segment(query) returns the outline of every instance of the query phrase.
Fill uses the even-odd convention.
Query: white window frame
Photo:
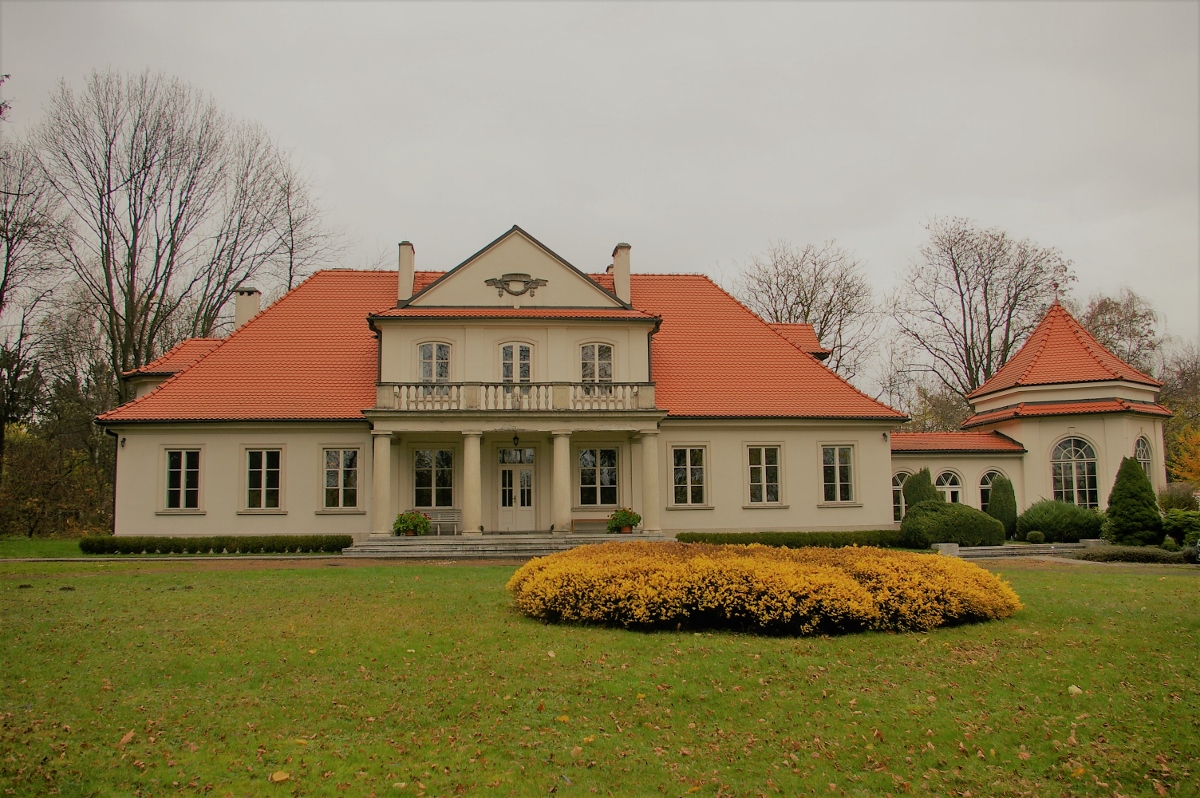
[[[346,514],[365,514],[364,492],[365,488],[364,447],[357,443],[329,443],[320,445],[319,452],[318,486],[319,494],[317,514],[327,515]],[[329,449],[341,452],[352,450],[357,452],[356,460],[357,466],[356,504],[352,506],[340,506],[332,507],[326,506],[326,453]],[[344,470],[344,455],[339,455],[339,501],[342,497],[345,487],[340,485],[343,479],[341,475]]]
[[[956,503],[963,504],[965,496],[964,481],[961,475],[955,469],[942,469],[934,479],[934,487],[942,496],[943,500],[947,503]],[[940,485],[939,483],[947,474],[957,480],[957,484],[951,485]],[[951,494],[955,492],[958,494],[958,502],[952,501]]]
[[[432,385],[447,385],[455,381],[454,368],[455,363],[454,352],[454,343],[443,339],[431,339],[415,342],[415,382]],[[446,370],[446,378],[442,380],[437,379],[438,347],[443,346],[447,347]],[[432,379],[428,380],[424,379],[423,372],[424,360],[422,350],[426,346],[432,346],[431,375]]]
[[[519,385],[536,382],[536,372],[537,350],[535,345],[532,341],[517,339],[511,339],[500,342],[496,348],[496,378],[498,382]],[[521,380],[519,376],[519,347],[527,347],[529,351],[529,379]],[[512,381],[506,381],[504,374],[504,349],[509,346],[513,347],[513,377]]]
[[[182,443],[173,443],[160,445],[157,510],[156,515],[205,515],[205,488],[206,448],[204,444]],[[168,507],[167,492],[169,484],[168,468],[169,452],[175,451],[194,451],[199,452],[197,474],[198,481],[197,496],[197,507],[191,508],[182,506],[185,501],[185,495],[181,492],[180,500],[181,506],[177,508]],[[181,491],[185,490],[181,479]]]
[[[743,444],[743,509],[758,509],[763,508],[784,509],[788,507],[785,488],[786,484],[785,447],[781,441],[750,441]],[[766,473],[765,452],[768,448],[777,450],[776,468],[778,493],[776,501],[767,501],[766,496]],[[753,501],[753,468],[761,468],[763,480],[762,500]],[[751,464],[751,450],[759,450],[764,452],[763,457],[764,462],[757,466]]]
[[[670,499],[667,507],[677,509],[713,509],[712,482],[712,464],[709,443],[693,442],[673,442],[667,445],[668,486]],[[682,504],[675,500],[674,460],[676,450],[689,450],[687,457],[688,463],[686,467],[688,479],[686,484],[688,501]],[[691,480],[691,450],[702,450],[702,480],[703,502],[691,502],[694,486]]]
[[[622,506],[622,478],[624,471],[623,462],[623,451],[621,445],[615,442],[592,442],[579,444],[573,447],[573,484],[574,492],[572,502],[573,510],[586,511],[609,510]],[[582,466],[580,462],[580,453],[589,450],[598,452],[602,450],[616,450],[616,500],[612,503],[600,503],[601,494],[599,480],[599,455],[597,454],[597,504],[583,504],[581,499],[582,487]]]
[[[427,445],[414,445],[411,450],[412,507],[420,510],[441,511],[457,509],[458,505],[457,477],[458,455],[455,447],[442,444],[431,444]],[[427,505],[418,504],[417,497],[417,473],[416,458],[420,451],[428,451],[432,453],[434,458],[431,462],[431,504]],[[436,454],[442,451],[449,451],[451,456],[450,477],[451,505],[437,505],[437,473],[448,469],[438,469],[436,462]]]
[[[859,499],[857,457],[857,443],[852,441],[822,441],[817,444],[818,487],[818,506],[825,507],[858,507],[862,505]],[[838,497],[833,500],[826,499],[825,492],[826,483],[825,478],[824,451],[832,447],[835,451],[835,491]],[[850,448],[850,478],[848,484],[850,488],[850,499],[840,499],[841,492],[840,467],[840,450]]]
[[[616,381],[617,367],[617,346],[613,341],[594,339],[579,343],[576,350],[576,360],[580,382],[586,384],[608,385]],[[593,379],[589,379],[584,376],[584,349],[589,346],[597,346],[596,355],[594,360],[595,372]],[[598,350],[600,346],[608,346],[611,354],[610,365],[610,375],[608,379],[601,379],[599,372],[601,361]]]
[[[241,461],[242,465],[242,491],[239,514],[262,514],[267,515],[286,514],[286,444],[243,444],[242,449]],[[251,452],[267,452],[274,451],[279,452],[279,500],[278,507],[271,508],[265,507],[249,507],[250,475],[249,458]],[[265,502],[265,493],[267,489],[264,485],[261,489],[264,493],[263,498]]]
[[[893,474],[891,478],[892,494],[892,506],[894,523],[899,523],[903,518],[907,508],[903,493],[903,485],[913,474],[907,471],[901,470]],[[896,478],[903,477],[899,486],[896,485]],[[896,518],[897,510],[899,511],[899,518]],[[897,495],[900,501],[897,504]]]
[[[1134,452],[1134,458],[1142,467],[1148,478],[1154,484],[1153,474],[1154,470],[1153,460],[1154,462],[1153,449],[1148,438],[1144,435],[1140,435],[1135,439]],[[1145,459],[1141,458],[1139,450],[1143,444],[1145,448]]]
[[[1101,496],[1100,491],[1099,460],[1096,445],[1083,436],[1072,433],[1061,438],[1052,445],[1050,451],[1050,485],[1052,498],[1066,502],[1090,509],[1099,509]],[[1055,454],[1064,443],[1073,440],[1084,444],[1091,453],[1091,458],[1085,458],[1061,461],[1055,460]],[[1072,487],[1068,501],[1066,488],[1060,491],[1054,487],[1055,466],[1061,464],[1071,464]],[[1082,492],[1087,497],[1087,493],[1094,493],[1096,501],[1080,504],[1076,502]],[[1078,486],[1079,468],[1083,466],[1085,485],[1082,491]],[[1094,483],[1091,487],[1086,484],[1088,476],[1086,466],[1087,462],[1093,465],[1091,477]]]

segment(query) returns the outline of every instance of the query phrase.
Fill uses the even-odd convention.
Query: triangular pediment
[[[511,229],[421,291],[406,304],[410,307],[514,307],[621,308],[626,306],[582,272],[514,224]]]

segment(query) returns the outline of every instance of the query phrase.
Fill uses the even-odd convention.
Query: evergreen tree
[[[1133,457],[1125,457],[1122,461],[1108,501],[1107,516],[1115,542],[1124,545],[1157,545],[1162,539],[1162,520],[1152,486],[1141,465]]]
[[[943,501],[942,495],[933,485],[931,474],[928,468],[924,468],[906,479],[902,489],[906,511],[922,501]]]
[[[991,485],[991,491],[986,513],[1004,524],[1006,538],[1011,538],[1016,534],[1017,516],[1017,509],[1014,489],[1010,480],[1000,475],[994,479]]]

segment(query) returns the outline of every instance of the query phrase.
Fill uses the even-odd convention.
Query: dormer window
[[[420,381],[428,383],[446,383],[450,381],[450,361],[451,345],[444,343],[424,343],[419,345]]]

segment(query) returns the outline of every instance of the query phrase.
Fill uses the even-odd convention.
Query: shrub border
[[[692,532],[678,533],[675,540],[684,543],[703,543],[721,545],[741,545],[760,544],[769,546],[791,548],[815,547],[834,548],[853,546],[871,546],[893,549],[905,548],[900,530],[865,530],[861,531],[727,533]]]
[[[353,537],[349,535],[306,535],[236,536],[230,535],[205,537],[129,536],[91,536],[80,539],[79,548],[85,554],[260,554],[318,553],[340,554],[343,549],[353,545]]]

